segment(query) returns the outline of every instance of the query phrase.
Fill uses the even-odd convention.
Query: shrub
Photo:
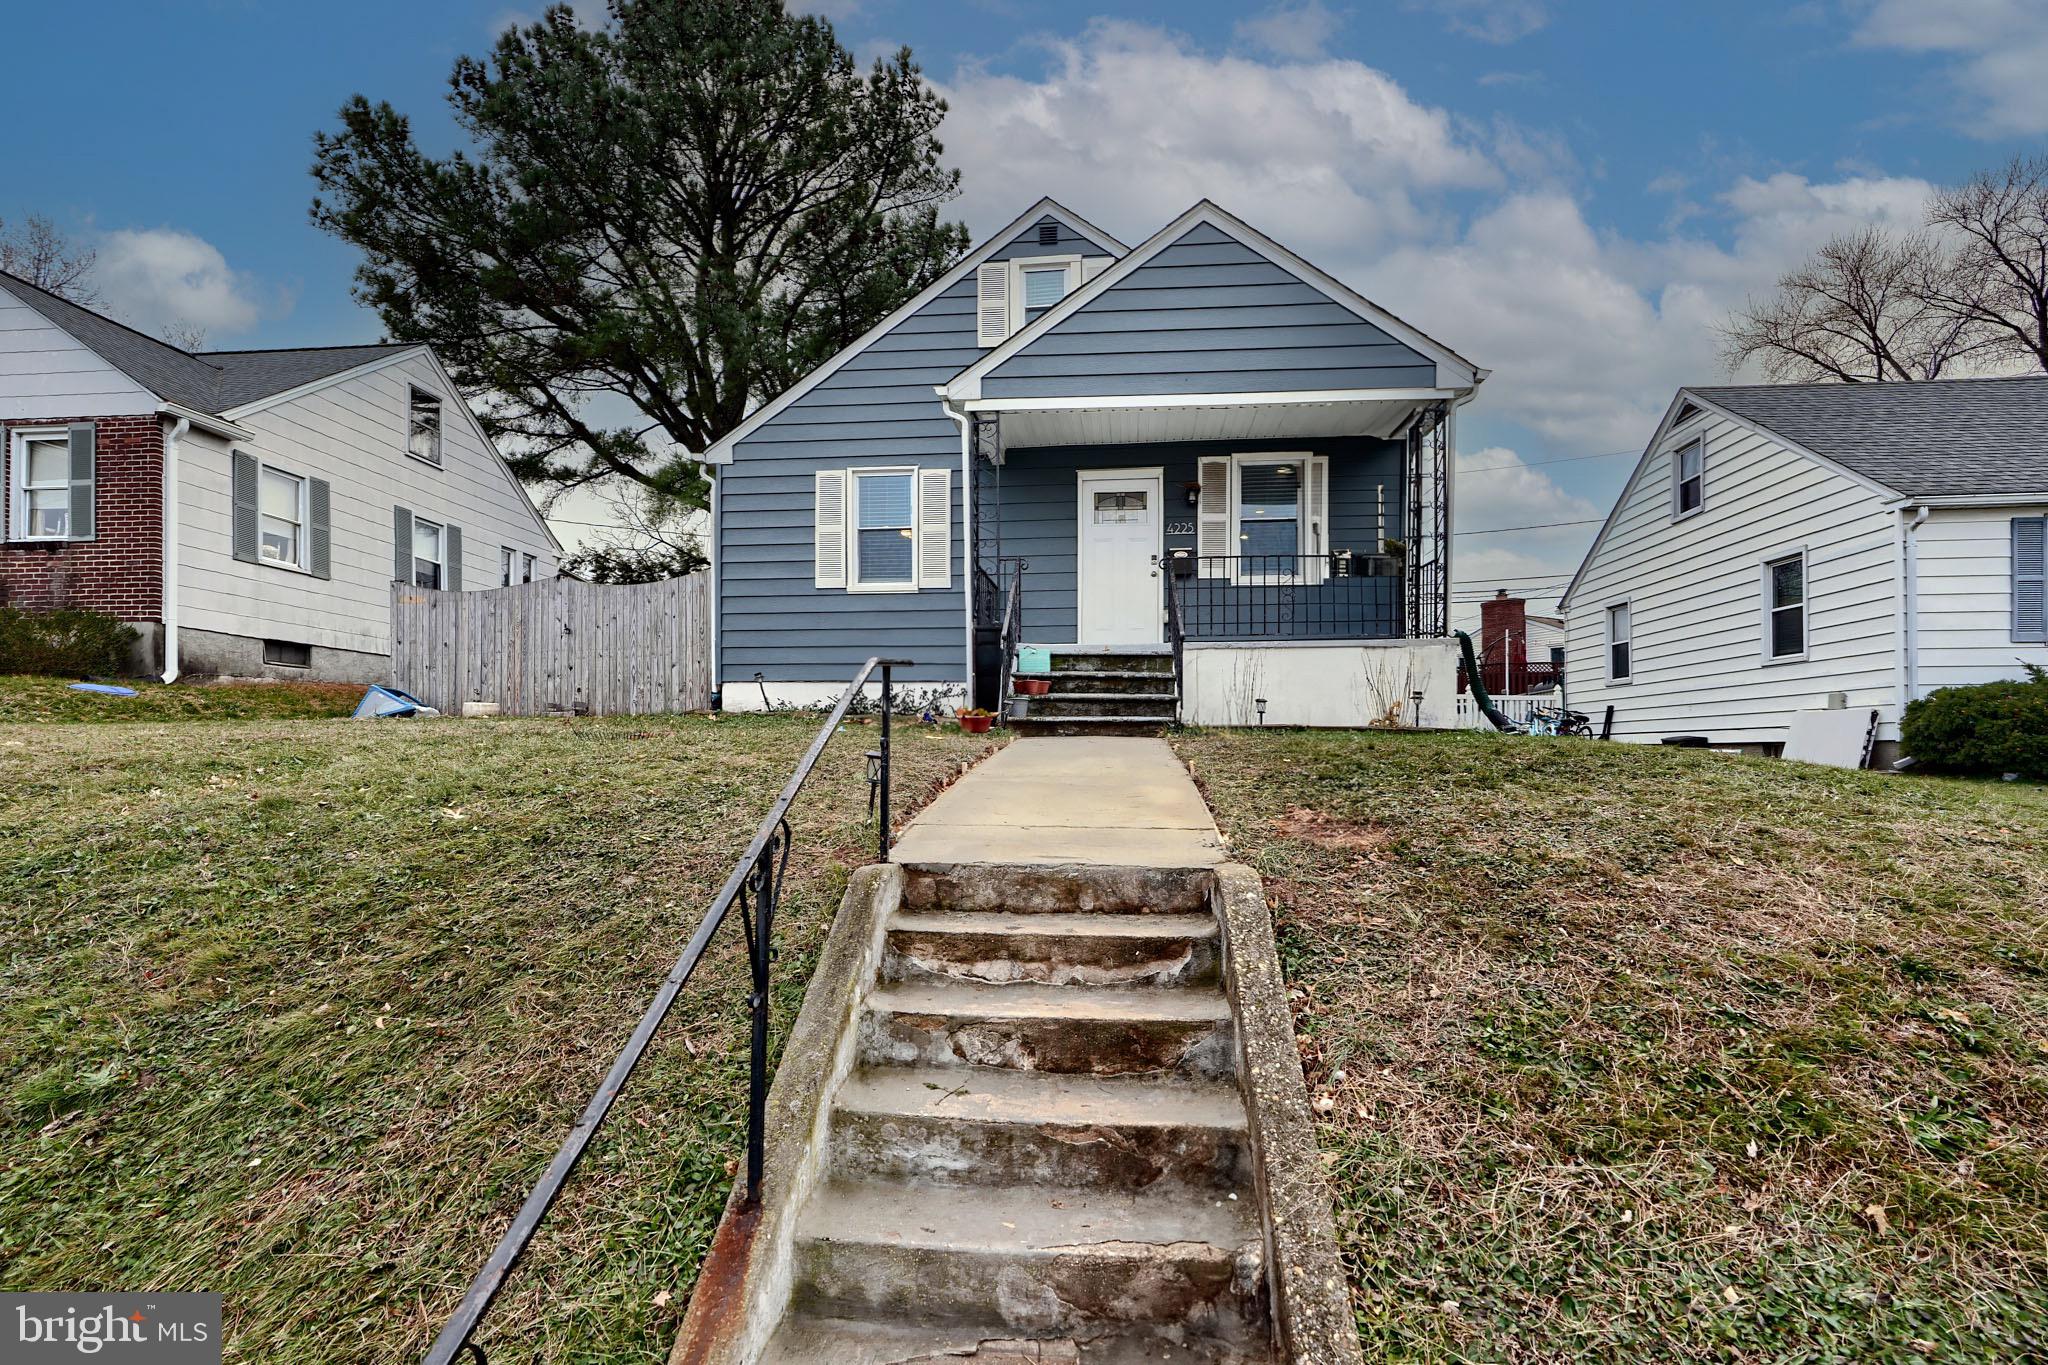
[[[0,607],[0,674],[29,674],[81,677],[116,675],[128,671],[131,651],[139,636],[136,630],[111,616],[91,611],[63,610],[34,613],[11,607]]]
[[[2048,779],[2048,671],[2028,664],[2028,679],[1940,689],[1907,705],[1902,722],[1902,749],[1924,766],[1939,771],[1979,774],[2016,773],[2032,779]]]

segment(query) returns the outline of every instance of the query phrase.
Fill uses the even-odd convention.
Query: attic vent
[[[1044,246],[1052,246],[1058,243],[1058,224],[1051,220],[1045,220],[1037,224],[1037,244]]]
[[[1694,404],[1687,402],[1682,405],[1672,424],[1675,427],[1683,424],[1701,415],[1703,410]]]

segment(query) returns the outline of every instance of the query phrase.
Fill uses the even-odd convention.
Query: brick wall
[[[12,459],[12,428],[62,426],[89,419],[96,427],[95,539],[77,542],[27,542],[8,540],[0,544],[0,602],[32,610],[71,608],[101,611],[129,621],[160,621],[162,601],[162,425],[156,414],[120,417],[78,418],[55,417],[0,423],[7,459]],[[14,510],[10,503],[0,529],[12,533]],[[13,497],[11,476],[3,485],[8,499]]]

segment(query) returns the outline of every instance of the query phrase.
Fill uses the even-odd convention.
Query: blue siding
[[[1329,457],[1331,548],[1371,553],[1378,540],[1378,494],[1384,488],[1386,536],[1397,539],[1403,534],[1403,450],[1400,442],[1365,438],[1272,441],[1192,442],[1018,449],[1009,453],[994,500],[1000,509],[1002,554],[1028,559],[1023,627],[1028,642],[1063,643],[1075,641],[1077,628],[1077,472],[1084,469],[1164,467],[1166,550],[1195,550],[1195,509],[1187,506],[1184,486],[1198,481],[1198,461],[1204,457],[1265,450],[1308,451]],[[1324,594],[1334,618],[1354,611],[1398,623],[1400,619],[1397,579],[1353,579],[1289,592]],[[1205,584],[1201,589],[1205,609],[1226,620],[1229,600],[1271,590]]]
[[[983,380],[982,393],[989,398],[1286,391],[1319,389],[1434,387],[1437,378],[1433,362],[1211,224],[1198,224],[1105,292],[990,372]]]
[[[749,682],[757,671],[771,681],[829,681],[848,678],[870,654],[911,658],[910,681],[958,681],[967,677],[965,587],[970,577],[964,553],[959,428],[945,415],[933,390],[986,353],[975,341],[975,281],[972,272],[899,324],[734,448],[732,463],[719,470],[718,581],[719,667],[721,686]],[[813,587],[813,478],[815,470],[868,464],[943,466],[953,471],[952,588],[911,593],[857,593]],[[1040,244],[1035,222],[991,259],[1048,254],[1113,255],[1048,214],[1060,229],[1057,245]]]

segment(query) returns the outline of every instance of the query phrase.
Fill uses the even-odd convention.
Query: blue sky
[[[1464,427],[1463,531],[1601,515],[1631,463],[1607,453],[1640,447],[1676,384],[1721,381],[1712,324],[1835,231],[1869,221],[1912,226],[1928,187],[2043,146],[2048,120],[2048,5],[2036,0],[1814,0],[1801,4],[1572,3],[1568,0],[1388,0],[1251,6],[1034,0],[836,0],[812,4],[863,54],[908,43],[954,105],[944,137],[966,180],[958,215],[984,231],[1046,192],[1132,242],[1207,194],[1496,372]],[[41,212],[99,248],[105,306],[148,330],[176,321],[205,327],[211,346],[326,344],[375,338],[378,324],[348,297],[352,252],[308,224],[310,140],[352,92],[392,100],[439,146],[454,136],[441,99],[454,57],[480,51],[520,10],[498,3],[356,1],[344,9],[260,0],[27,7],[9,17],[9,45],[26,52],[91,52],[91,64],[19,62],[0,85],[0,219]],[[1464,582],[1546,584],[1574,566],[1594,528],[1461,538]]]

